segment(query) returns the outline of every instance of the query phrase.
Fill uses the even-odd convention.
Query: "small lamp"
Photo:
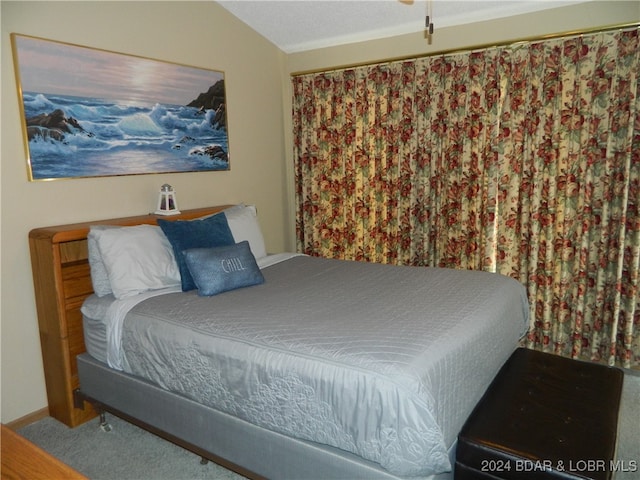
[[[174,215],[180,213],[177,206],[176,194],[172,186],[168,184],[162,185],[159,193],[157,211],[156,209],[155,214],[160,215]]]

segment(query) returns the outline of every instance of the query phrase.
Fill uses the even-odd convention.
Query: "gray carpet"
[[[112,415],[107,415],[107,420],[112,428],[108,433],[100,428],[98,418],[73,429],[50,417],[41,420],[20,429],[18,433],[93,480],[241,480],[245,478],[212,462],[202,465],[199,456],[162,439]]]
[[[107,419],[113,428],[109,433],[100,430],[97,419],[71,430],[63,424],[49,417],[20,429],[19,433],[93,480],[200,480],[240,480],[245,478],[210,462],[202,466],[198,456],[159,438],[109,414]],[[615,480],[640,480],[640,371],[626,371],[619,417],[617,464],[619,469]]]
[[[618,465],[620,468],[615,476],[615,480],[640,480],[640,371],[634,370],[625,370],[625,374],[620,408],[618,428],[618,445],[617,455]]]

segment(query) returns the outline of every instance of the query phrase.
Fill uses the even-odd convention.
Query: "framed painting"
[[[199,68],[17,34],[11,36],[27,158],[29,181],[39,180],[162,173],[230,170],[224,72]]]

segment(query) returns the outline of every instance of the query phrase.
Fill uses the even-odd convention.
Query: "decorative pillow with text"
[[[168,239],[172,246],[180,273],[182,290],[186,291],[195,289],[196,285],[186,264],[184,251],[194,248],[209,248],[236,244],[225,215],[215,215],[201,219],[189,220],[170,220],[158,219],[158,224]]]
[[[264,278],[253,255],[248,241],[243,241],[234,245],[211,248],[197,248],[184,251],[184,256],[191,275],[197,287],[199,296],[212,296],[227,291],[264,283]]]

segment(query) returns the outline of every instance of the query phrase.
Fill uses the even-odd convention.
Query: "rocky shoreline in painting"
[[[46,178],[69,175],[69,170],[74,170],[74,164],[88,163],[90,171],[100,164],[100,154],[113,163],[122,163],[122,168],[127,169],[125,162],[127,158],[136,158],[141,170],[126,173],[147,173],[142,162],[153,163],[154,171],[164,171],[227,170],[229,165],[224,79],[220,81],[186,105],[171,105],[157,104],[152,106],[128,105],[106,100],[28,92],[23,95],[27,137],[30,149],[31,162],[46,169]],[[75,176],[100,175],[104,174],[99,168],[96,172],[79,171]],[[57,169],[56,162],[62,166]]]
[[[194,100],[186,106],[196,108],[201,112],[204,112],[208,110],[213,110],[216,112],[215,116],[212,120],[212,126],[215,128],[226,128],[226,115],[225,92],[224,81],[220,80],[215,85],[211,86],[206,93],[202,93]]]
[[[26,119],[27,131],[27,136],[29,141],[35,140],[37,137],[63,142],[65,137],[65,133],[72,133],[85,132],[76,119],[72,117],[65,117],[64,113],[61,109],[57,109],[49,114],[43,113]],[[86,134],[92,135],[90,132]]]

